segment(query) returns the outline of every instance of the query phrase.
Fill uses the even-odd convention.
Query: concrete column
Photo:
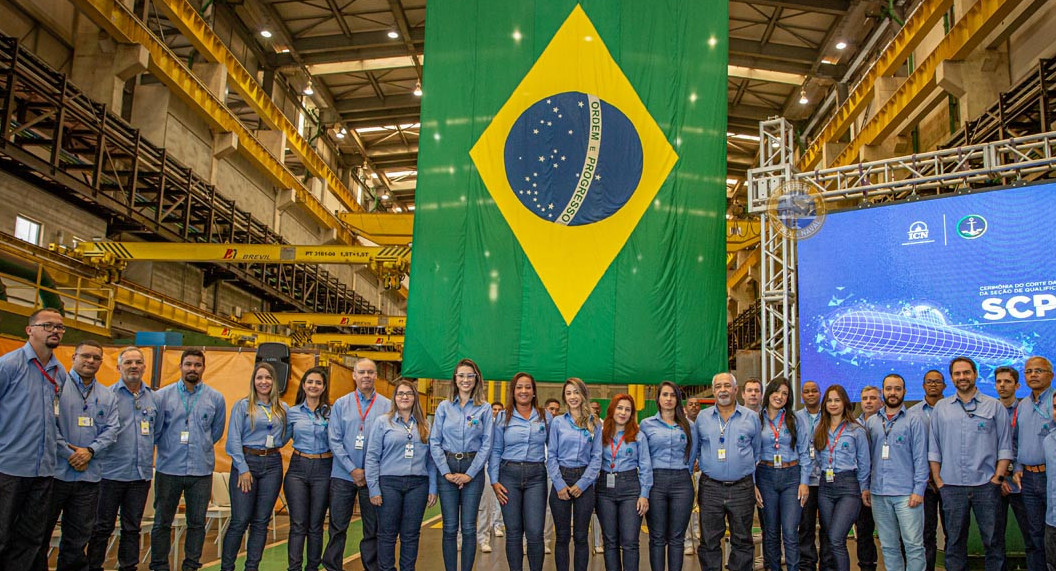
[[[279,131],[267,130],[256,130],[254,133],[255,138],[275,157],[279,160],[279,162],[284,164],[285,153],[286,145],[285,134]]]
[[[836,142],[826,143],[822,149],[822,155],[821,164],[827,166],[831,165],[840,154],[846,147],[848,143],[836,141]]]
[[[105,32],[101,30],[85,18],[78,18],[74,31],[74,46],[70,77],[71,81],[92,98],[107,105],[111,109],[121,110],[124,83],[113,73],[119,45]]]
[[[980,116],[997,101],[1000,94],[1009,88],[1011,84],[1008,72],[1008,52],[996,50],[980,50],[961,61],[941,61],[935,72],[937,85],[950,94],[959,99],[961,121],[974,119]]]
[[[211,93],[221,101],[226,103],[227,75],[227,70],[222,64],[216,63],[204,63],[199,63],[193,64],[192,71]]]
[[[239,143],[237,134],[230,132],[213,133],[213,157],[217,160],[225,158],[238,150]]]
[[[162,84],[137,85],[132,107],[131,123],[141,130],[143,136],[149,141],[158,146],[166,146],[166,132],[169,113],[171,91]]]

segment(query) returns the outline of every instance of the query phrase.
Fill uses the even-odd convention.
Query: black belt
[[[507,460],[502,460],[500,465],[508,465],[517,466],[530,467],[544,465],[544,462],[515,461]]]
[[[611,474],[617,477],[626,477],[633,476],[637,477],[638,473],[638,469],[632,469],[619,472],[613,472],[601,471],[601,477],[606,477]]]
[[[752,477],[750,475],[735,481],[727,481],[717,480],[712,478],[706,474],[702,473],[702,479],[706,479],[707,481],[729,487],[740,484],[746,481],[750,481]]]
[[[444,451],[447,459],[461,460],[466,459],[472,459],[476,456],[477,452],[476,451],[470,452],[456,452]]]

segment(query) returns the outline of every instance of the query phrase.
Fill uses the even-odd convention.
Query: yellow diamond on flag
[[[606,47],[584,10],[578,4],[469,152],[486,187],[567,324],[569,325],[628,239],[679,158]]]

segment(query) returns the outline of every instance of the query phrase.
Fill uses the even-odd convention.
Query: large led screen
[[[862,386],[877,385],[891,371],[906,377],[909,401],[923,398],[921,383],[925,371],[939,368],[947,378],[947,397],[955,391],[946,371],[951,357],[966,354],[980,365],[978,387],[994,396],[993,370],[1000,365],[1011,365],[1021,371],[1026,358],[1034,354],[1054,358],[1056,346],[1056,232],[1046,223],[1056,206],[1056,184],[1044,184],[913,201],[832,213],[814,236],[798,241],[799,324],[802,380],[816,380],[823,388],[833,383],[844,384],[855,401]],[[1021,378],[1020,397],[1030,392]]]

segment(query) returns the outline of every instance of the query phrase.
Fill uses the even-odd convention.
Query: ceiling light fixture
[[[844,41],[840,40],[842,41],[838,41],[835,45],[836,50],[843,50],[847,48],[848,44]]]
[[[806,93],[805,89],[801,89],[799,101],[800,104],[805,105],[809,103],[809,100]]]
[[[421,97],[422,95],[421,83],[418,81],[414,90],[413,93],[414,96]]]
[[[381,195],[381,199],[384,200],[389,200],[390,197],[388,193],[385,193]]]
[[[272,37],[273,35],[271,31],[265,28],[260,31],[260,34],[263,38],[268,39]]]
[[[387,34],[388,38],[395,39],[399,38],[399,33],[395,30],[390,30]]]
[[[312,81],[310,78],[303,92],[304,95],[308,95],[309,96],[314,95],[314,91]]]
[[[407,206],[407,210],[412,212],[415,210],[415,206],[412,204]]]

